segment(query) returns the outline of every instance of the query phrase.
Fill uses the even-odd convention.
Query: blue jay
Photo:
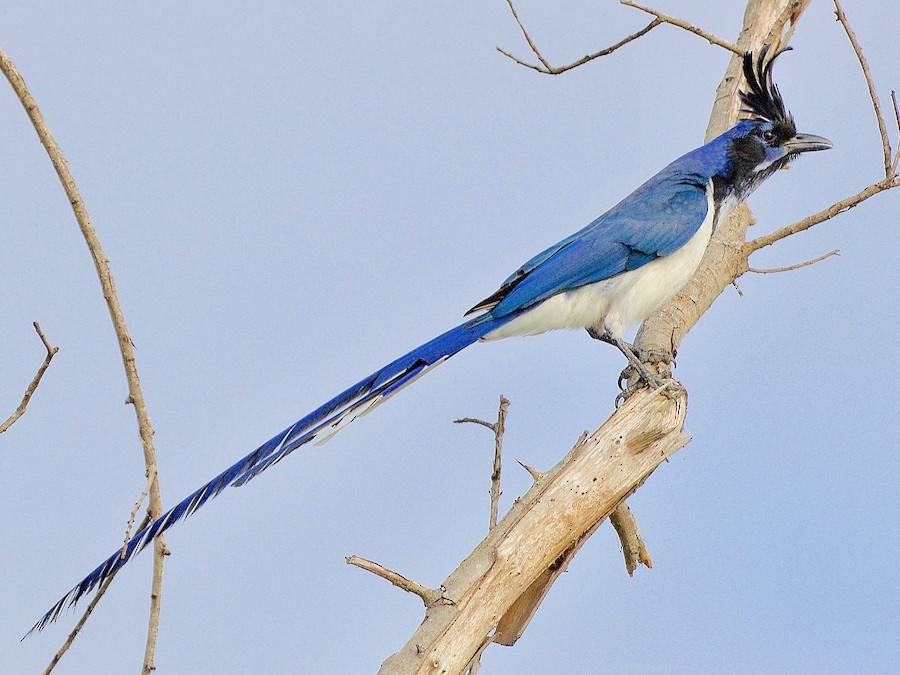
[[[479,341],[534,334],[562,328],[586,328],[592,336],[616,345],[645,384],[660,386],[661,376],[648,370],[622,336],[626,329],[652,314],[680,290],[697,267],[715,227],[759,185],[802,153],[832,148],[828,139],[798,132],[772,78],[772,66],[783,49],[770,55],[766,45],[755,62],[750,51],[743,56],[743,68],[748,88],[740,97],[750,118],[741,120],[727,132],[669,164],[622,201],[582,229],[532,258],[502,283],[497,291],[468,311],[470,319],[381,368],[327,402],[212,479],[138,533],[56,603],[31,629],[40,630],[59,616],[60,612],[111,576],[156,537],[230,486],[241,486],[309,441],[322,442],[467,346]]]

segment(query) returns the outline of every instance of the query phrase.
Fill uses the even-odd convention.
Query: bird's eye
[[[777,135],[771,130],[767,130],[762,132],[761,137],[765,142],[770,143],[774,141]]]

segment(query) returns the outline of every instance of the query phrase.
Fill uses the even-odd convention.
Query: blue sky
[[[131,331],[157,443],[164,503],[173,503],[319,403],[397,355],[445,330],[527,258],[589,222],[674,158],[700,144],[728,53],[668,26],[608,57],[554,79],[517,66],[494,51],[495,44],[530,57],[504,2],[402,3],[3,3],[0,43],[24,74],[68,160],[107,250]],[[900,191],[879,197],[751,259],[755,267],[787,266],[839,247],[841,256],[786,275],[747,275],[721,297],[681,345],[676,373],[690,392],[688,424],[694,440],[630,499],[655,564],[627,577],[612,528],[602,527],[557,583],[517,646],[489,648],[482,672],[529,674],[561,672],[889,672],[898,661],[897,404],[890,346],[898,330],[895,236]],[[405,642],[423,616],[420,601],[343,562],[350,553],[374,559],[427,585],[438,585],[485,534],[492,439],[483,428],[450,424],[458,416],[494,417],[499,394],[509,397],[502,508],[527,489],[530,479],[512,460],[546,468],[610,413],[622,356],[580,332],[474,346],[323,447],[305,449],[241,490],[230,490],[170,534],[157,665],[159,673],[369,673]],[[143,461],[113,333],[90,259],[58,181],[19,103],[4,85],[0,112],[0,289],[4,302],[0,418],[13,410],[44,354],[30,323],[36,319],[60,351],[24,418],[0,438],[4,591],[0,609],[0,672],[40,672],[62,642],[81,611],[20,644],[19,637],[51,604],[115,548],[143,483]],[[773,230],[857,191],[880,177],[881,149],[864,81],[829,3],[819,0],[808,9],[775,76],[801,130],[829,137],[836,148],[804,158],[753,194],[754,235]],[[120,574],[58,673],[119,673],[139,670],[146,633],[151,556],[145,553]],[[520,16],[552,63],[570,62],[647,24],[643,14],[609,3],[519,3]],[[900,7],[850,0],[845,3],[882,94],[900,86],[895,46]],[[732,40],[740,27],[742,4],[709,0],[658,5]]]

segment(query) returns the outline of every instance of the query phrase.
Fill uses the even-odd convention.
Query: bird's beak
[[[833,147],[833,144],[827,139],[816,135],[808,134],[796,134],[794,137],[784,142],[782,146],[786,153],[791,154],[813,151],[825,150]]]

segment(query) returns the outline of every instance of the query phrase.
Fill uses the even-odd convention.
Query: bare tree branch
[[[47,352],[44,360],[37,372],[25,391],[22,401],[9,418],[0,425],[0,433],[7,431],[26,411],[29,403],[33,395],[37,389],[45,372],[49,366],[55,354],[59,351],[59,347],[51,347],[37,322],[32,323],[43,344]]]
[[[550,587],[578,549],[623,499],[637,489],[656,467],[690,440],[683,433],[686,400],[683,396],[673,401],[643,388],[622,405],[583,443],[577,444],[547,475],[520,498],[491,532],[442,584],[450,603],[428,607],[423,623],[402,649],[383,663],[380,673],[462,673],[494,628],[493,641],[511,645],[519,637]]]
[[[892,89],[891,96],[895,117],[898,133],[898,137],[900,137],[900,108],[899,110],[896,96],[896,92]],[[900,141],[898,141],[898,148],[891,164],[891,172],[896,173],[898,166],[898,161],[900,161]]]
[[[348,564],[353,565],[370,572],[387,580],[395,586],[420,597],[427,608],[443,599],[443,591],[439,589],[431,589],[377,563],[352,554],[344,559]]]
[[[467,418],[461,418],[454,420],[454,423],[460,424],[465,423],[471,423],[480,425],[492,430],[492,432],[495,428],[495,424],[476,418],[465,417]]]
[[[768,274],[786,272],[795,270],[815,264],[835,255],[839,255],[839,249],[835,249],[829,252],[811,260],[789,266],[777,268],[761,269],[750,267],[748,267],[747,271],[752,273],[763,274]]]
[[[154,434],[140,384],[133,345],[118,296],[109,263],[80,192],[68,167],[68,163],[52,134],[34,98],[28,89],[24,79],[6,53],[0,48],[0,67],[26,111],[58,175],[92,257],[117,338],[123,362],[129,392],[126,401],[134,406],[144,457],[147,477],[152,479],[148,512],[152,519],[162,514],[162,504],[158,476],[156,456],[152,438]],[[159,622],[163,559],[168,552],[162,537],[157,537],[154,542],[154,562],[147,644],[143,664],[143,673],[148,674],[154,669],[153,659]]]
[[[131,534],[135,519],[143,501],[147,498],[154,482],[157,478],[155,466],[153,470],[148,476],[146,484],[144,489],[138,497],[132,510],[126,526],[122,550],[123,559],[126,555],[128,544],[131,538]],[[139,530],[144,528],[142,525]]]
[[[560,74],[598,58],[605,56],[613,52],[632,41],[638,39],[663,22],[659,19],[655,19],[642,29],[630,35],[611,46],[594,53],[587,55],[576,61],[567,65],[560,67],[551,66],[543,57],[521,22],[511,0],[507,0],[509,7],[527,42],[543,67],[527,63],[497,45],[497,50],[520,65],[544,74],[556,75]]]
[[[743,55],[742,51],[738,46],[711,33],[693,24],[679,18],[670,16],[648,7],[646,7],[630,0],[620,0],[620,4],[648,13],[655,16],[657,20],[678,27],[695,34],[705,39],[711,44],[724,48],[738,55]]]
[[[507,3],[513,15],[529,46],[542,64],[543,64],[547,72],[551,72],[554,70],[546,60],[542,56],[527,32],[518,16],[514,6],[511,0],[507,0]],[[508,54],[507,55],[518,61],[518,60]]]
[[[500,487],[502,446],[505,421],[510,401],[501,395],[499,404],[497,422],[489,423],[479,419],[471,418],[456,419],[454,423],[473,423],[482,425],[492,430],[495,437],[495,448],[491,480],[491,503],[490,508],[489,531],[497,524],[499,498],[501,494]]]
[[[764,236],[749,241],[744,244],[743,249],[747,255],[787,237],[796,234],[834,217],[854,207],[878,193],[887,190],[900,186],[900,181],[896,177],[892,180],[885,179],[871,185],[856,194],[836,202],[820,212],[813,214]]]
[[[862,69],[876,116],[883,147],[885,176],[889,178],[892,176],[891,147],[879,98],[871,74],[869,67],[855,34],[851,27],[841,6],[839,0],[834,0],[836,18],[842,25],[850,41]]]

